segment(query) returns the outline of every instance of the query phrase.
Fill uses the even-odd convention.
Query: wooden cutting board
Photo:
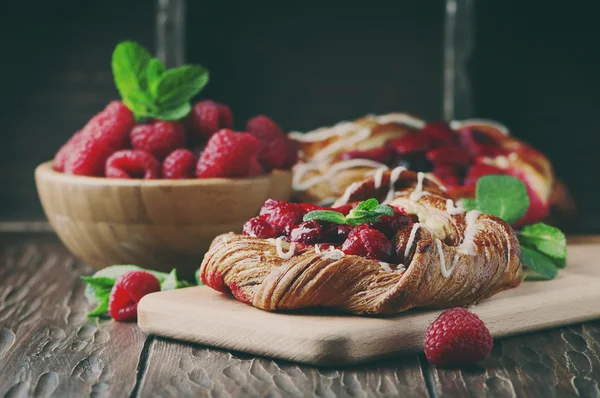
[[[429,324],[439,315],[440,311],[413,311],[394,317],[365,317],[312,311],[300,313],[271,313],[255,308],[202,286],[146,295],[140,302],[138,309],[138,323],[144,331],[161,336],[239,351],[316,365],[337,365],[363,362],[422,350],[424,334]],[[482,317],[494,338],[600,318],[600,243],[570,244],[568,266],[552,281],[526,282],[517,288],[499,294],[469,309]]]

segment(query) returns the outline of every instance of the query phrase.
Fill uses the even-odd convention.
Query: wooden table
[[[84,284],[79,280],[79,275],[91,273],[91,269],[75,260],[52,233],[0,233],[0,396],[14,397],[83,396],[110,397],[135,396],[288,397],[316,396],[331,397],[415,396],[574,397],[600,397],[600,321],[504,339],[496,341],[492,355],[478,367],[468,369],[442,370],[430,366],[422,355],[361,366],[322,369],[172,341],[145,335],[136,325],[86,319],[88,308],[83,295]]]

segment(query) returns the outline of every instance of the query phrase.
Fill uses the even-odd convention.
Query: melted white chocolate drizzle
[[[460,202],[459,202],[455,205],[452,199],[447,199],[446,204],[446,210],[448,214],[452,215],[456,215],[461,214],[465,212],[465,209],[462,207]]]
[[[289,244],[289,248],[287,252],[284,252],[282,246],[282,242],[283,242],[281,237],[278,237],[275,241],[276,250],[279,257],[286,260],[291,258],[295,253],[295,243],[293,242]]]
[[[464,236],[463,241],[458,247],[458,252],[472,256],[476,254],[475,247],[474,238],[477,231],[477,219],[481,213],[477,210],[472,210],[466,213],[465,220],[466,226],[464,232]]]
[[[413,201],[417,201],[419,200],[424,196],[429,194],[428,192],[423,190],[423,181],[425,177],[425,173],[421,172],[418,172],[417,177],[417,184],[413,192],[410,194],[409,199]]]

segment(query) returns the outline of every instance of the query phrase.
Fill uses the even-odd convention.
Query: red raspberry
[[[458,139],[458,133],[451,129],[448,123],[442,121],[440,122],[430,122],[425,125],[420,132],[420,134],[424,135],[428,138],[429,142],[435,145],[445,146],[449,145],[453,145],[457,143]]]
[[[393,157],[393,151],[389,148],[385,147],[381,147],[368,150],[360,151],[362,150],[355,150],[346,152],[341,155],[341,159],[344,160],[357,159],[355,158],[372,160],[381,163],[386,164],[390,163]]]
[[[248,177],[250,170],[250,166],[252,162],[258,155],[260,144],[256,138],[248,134],[236,132],[228,129],[223,129],[213,135],[209,141],[198,162],[196,170],[196,174],[198,178],[239,177]]]
[[[369,223],[369,226],[383,233],[390,239],[400,230],[408,226],[413,224],[412,219],[407,215],[405,213],[394,207],[393,208],[394,212],[393,216],[381,216],[377,222]]]
[[[106,162],[105,175],[109,178],[132,178],[155,179],[160,178],[161,163],[149,153],[141,150],[120,150],[111,155]]]
[[[286,155],[286,161],[283,166],[283,169],[289,169],[295,165],[297,163],[298,159],[298,148],[297,143],[289,139],[287,139]]]
[[[264,204],[260,211],[260,216],[272,225],[276,227],[287,235],[288,235],[295,226],[300,224],[305,213],[301,206],[299,204],[269,199]]]
[[[361,256],[381,261],[390,261],[393,250],[392,245],[386,236],[381,232],[367,226],[360,225],[362,226],[355,227],[349,234],[342,246],[342,251],[347,254]]]
[[[259,156],[259,160],[266,170],[279,169],[283,169],[289,162],[289,154],[288,139],[279,126],[269,118],[263,115],[259,115],[249,120],[246,125],[246,132],[258,138],[261,144]]]
[[[271,238],[275,238],[279,236],[279,231],[265,220],[259,217],[254,217],[245,223],[243,227],[243,234],[255,237],[266,239]]]
[[[318,205],[309,203],[301,203],[299,204],[305,212],[306,213],[307,213],[318,210],[328,210],[328,209]]]
[[[332,208],[334,211],[341,213],[345,215],[348,215],[350,211],[358,205],[358,201],[357,203],[349,204],[344,205]]]
[[[157,159],[161,160],[174,150],[185,146],[185,133],[183,125],[175,122],[167,121],[156,121],[151,124],[144,124],[135,126],[131,131],[130,135],[133,148],[146,151],[154,155]]]
[[[493,347],[493,342],[491,334],[481,319],[475,314],[463,308],[458,307],[444,311],[428,328],[426,334],[424,342],[424,349],[426,357],[431,364],[442,366],[450,366],[471,365],[481,361],[488,357]]]
[[[82,136],[82,130],[79,130],[64,144],[56,154],[54,158],[53,165],[53,169],[57,171],[63,172],[64,170],[65,163],[70,153],[77,144],[77,142],[81,140]]]
[[[291,231],[290,236],[290,240],[293,242],[301,242],[306,244],[313,245],[319,242],[323,238],[323,234],[324,230],[320,224],[315,220],[308,220],[310,221],[303,222]]]
[[[191,120],[197,137],[202,141],[210,138],[213,134],[222,129],[227,128],[233,128],[233,117],[231,111],[227,105],[219,104],[211,100],[205,100],[197,103],[194,106],[191,113]]]
[[[493,157],[504,154],[505,150],[497,144],[497,143],[492,137],[485,133],[471,128],[460,129],[459,132],[461,146],[467,149],[472,156],[484,156]]]
[[[264,174],[264,170],[257,158],[253,157],[250,161],[248,176],[252,177],[257,176]]]
[[[119,149],[124,148],[127,144],[129,133],[134,124],[133,115],[129,109],[119,101],[112,101],[104,110],[92,118],[81,131],[81,138],[74,142],[64,164],[65,173],[70,174],[92,176],[103,176],[105,162],[112,153]]]
[[[439,164],[434,166],[433,173],[445,186],[453,186],[460,185],[460,180],[457,168],[451,165],[447,164]]]
[[[120,276],[115,283],[110,294],[109,301],[109,314],[114,320],[124,322],[137,320],[137,306],[142,297],[150,293],[160,291],[160,284],[157,278],[153,275],[147,272],[141,271],[131,271]]]
[[[479,178],[485,175],[500,174],[507,174],[502,170],[493,166],[481,163],[482,164],[477,164],[470,168],[464,181],[464,185],[473,187],[476,186],[476,183]]]
[[[166,157],[162,164],[162,177],[166,179],[182,179],[194,177],[194,171],[197,160],[193,153],[186,149],[176,149]]]
[[[387,143],[388,147],[390,148],[400,155],[406,155],[417,152],[422,152],[430,148],[431,144],[427,136],[423,134],[416,133],[392,140]]]
[[[472,162],[472,158],[468,152],[463,148],[459,146],[447,146],[445,147],[441,147],[428,150],[426,154],[426,158],[435,165],[438,164],[446,164],[464,166],[469,166]]]
[[[337,225],[334,236],[334,240],[342,242],[346,240],[348,236],[352,229],[352,227],[348,225]]]

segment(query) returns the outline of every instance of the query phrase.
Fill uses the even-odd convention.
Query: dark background
[[[201,63],[211,70],[211,81],[202,95],[230,104],[240,125],[250,116],[265,112],[288,130],[305,130],[370,113],[407,111],[429,119],[442,118],[442,44],[444,1],[344,2],[338,6],[314,3],[187,2],[187,62]],[[557,174],[568,184],[580,207],[583,222],[579,230],[600,232],[598,150],[600,143],[598,116],[600,112],[600,65],[598,7],[590,3],[498,1],[476,1],[476,46],[468,68],[473,88],[474,116],[499,120],[510,127],[513,134],[541,149],[553,162]],[[107,0],[102,2],[72,1],[4,3],[0,15],[1,73],[0,220],[40,220],[44,218],[35,190],[32,173],[36,165],[51,158],[60,145],[111,99],[117,98],[110,70],[110,53],[119,40],[132,39],[153,50],[155,43],[155,10],[153,1],[129,0]]]

